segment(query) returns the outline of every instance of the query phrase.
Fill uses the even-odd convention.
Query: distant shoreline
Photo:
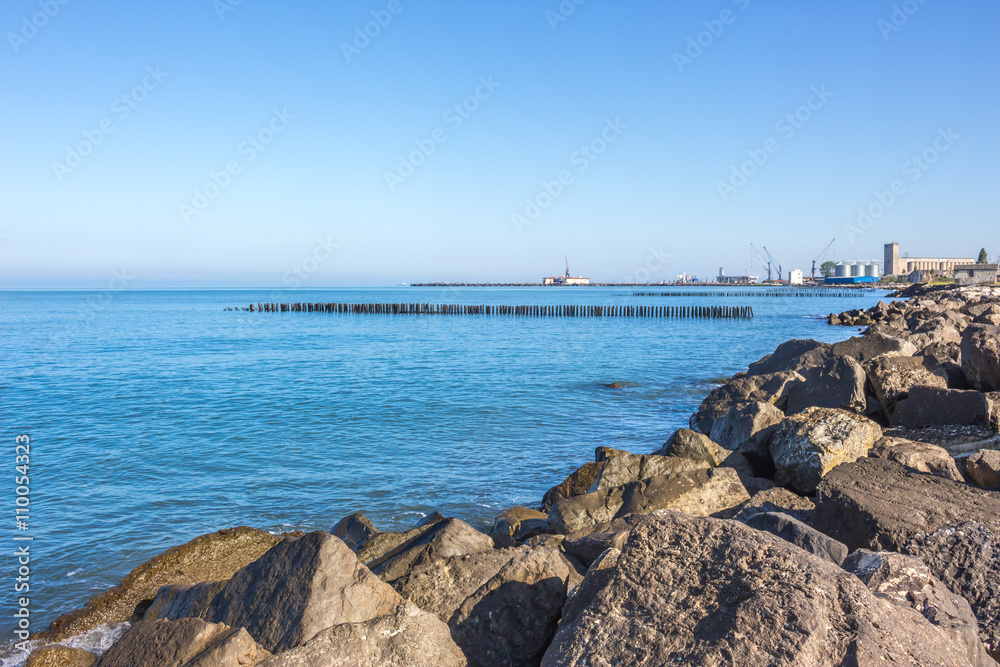
[[[857,289],[861,290],[884,289],[891,289],[886,287],[877,287],[854,285],[830,285],[822,284],[790,285],[786,283],[730,283],[708,282],[687,283],[667,282],[642,283],[606,282],[592,282],[588,284],[544,284],[536,282],[471,283],[467,282],[430,282],[428,283],[411,283],[407,287],[519,287],[564,288],[610,287],[630,288],[643,287],[677,287],[688,288],[711,287],[746,288],[783,288],[806,289]]]

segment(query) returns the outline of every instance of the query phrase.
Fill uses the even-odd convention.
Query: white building
[[[795,270],[791,270],[789,274],[789,284],[794,285],[802,285],[804,281],[803,276],[803,271],[797,269]]]

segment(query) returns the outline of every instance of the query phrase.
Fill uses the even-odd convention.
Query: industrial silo
[[[867,277],[880,278],[880,268],[876,262],[871,262],[866,265],[865,270],[865,274]]]
[[[848,277],[850,276],[850,268],[845,262],[841,262],[836,265],[835,272],[835,277],[839,278]]]
[[[861,262],[857,262],[850,265],[850,275],[853,277],[861,277],[865,275],[865,266]]]

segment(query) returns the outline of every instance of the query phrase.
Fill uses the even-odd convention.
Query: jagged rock
[[[589,493],[623,486],[629,483],[660,475],[667,475],[709,467],[709,463],[681,458],[655,455],[644,455],[622,454],[604,462],[603,467],[599,475],[590,488]]]
[[[974,390],[963,390],[945,389],[918,385],[910,388],[907,397],[897,403],[891,419],[891,424],[898,427],[915,428],[944,424],[961,425],[988,425],[990,418],[990,406],[984,394]]]
[[[588,492],[591,486],[597,478],[603,466],[603,462],[594,462],[585,464],[569,475],[563,482],[547,491],[543,496],[542,505],[543,510],[547,511],[557,502],[564,499],[582,495]]]
[[[935,476],[913,472],[895,463],[881,459],[868,458],[834,468],[818,486],[813,526],[854,550],[860,548],[901,552],[920,557],[935,576],[942,580],[952,591],[968,600],[978,620],[984,642],[995,659],[1000,651],[1000,494]]]
[[[542,661],[542,666],[595,665],[655,666],[672,664],[789,666],[794,665],[968,665],[963,650],[914,610],[893,606],[875,597],[856,577],[775,537],[733,521],[691,517],[682,513],[665,511],[651,514],[632,531],[614,565],[594,574],[605,582],[593,593],[590,573],[579,588],[589,596],[581,611],[562,622]]]
[[[417,537],[438,523],[438,520],[429,524],[422,524],[403,532],[386,531],[373,536],[358,547],[356,552],[358,560],[363,563],[370,563],[382,558],[388,553]]]
[[[840,464],[853,461],[865,456],[874,443],[883,436],[881,429],[875,422],[856,414],[845,411],[826,408],[809,408],[800,413],[789,417],[776,426],[770,442],[770,453],[776,469],[774,480],[781,485],[790,485],[802,493],[812,493],[824,475]]]
[[[805,381],[794,386],[789,392],[786,410],[788,414],[798,413],[810,407],[819,407],[841,409],[864,414],[866,406],[866,395],[865,391],[866,375],[861,365],[850,356],[832,356],[821,365],[804,373]]]
[[[977,324],[968,327],[963,334],[961,344],[963,371],[971,386],[984,392],[1000,391],[1000,327],[982,324]]]
[[[920,351],[919,355],[929,359],[934,363],[945,373],[948,388],[957,389],[968,389],[972,388],[967,381],[961,368],[961,348],[959,344],[949,343],[947,344],[931,344]]]
[[[622,450],[620,450],[605,446],[600,446],[595,449],[595,462],[600,463],[608,459],[621,454],[628,454],[629,452]]]
[[[271,655],[258,645],[243,628],[232,629],[223,624],[209,623],[201,619],[186,618],[172,621],[164,620],[144,620],[136,623],[94,663],[96,667],[242,667],[256,665]]]
[[[976,484],[983,487],[993,487],[1000,486],[1000,451],[994,450],[980,450],[968,458],[966,462],[966,469],[972,481]]]
[[[341,539],[352,549],[356,549],[367,540],[380,532],[375,527],[373,523],[362,513],[354,513],[344,517],[330,531],[332,535]]]
[[[836,355],[849,356],[862,363],[881,355],[902,356],[912,356],[917,353],[917,348],[908,341],[876,332],[866,336],[856,337],[832,345],[832,353]]]
[[[323,629],[340,623],[361,622],[392,613],[403,600],[395,591],[368,570],[342,540],[322,531],[316,531],[294,540],[283,540],[259,559],[237,572],[212,601],[206,617],[213,622],[246,629],[255,640],[270,651],[277,652],[302,645]]]
[[[381,558],[368,563],[369,569],[382,580],[390,583],[407,572],[410,568],[419,563],[437,560],[454,556],[460,556],[494,549],[493,539],[459,519],[447,519],[434,525],[415,538],[401,545]]]
[[[763,375],[780,372],[791,371],[800,371],[816,366],[821,365],[830,354],[831,345],[813,340],[791,340],[781,343],[772,354],[766,356],[759,361],[751,364],[748,368],[747,375]]]
[[[91,667],[97,659],[95,655],[84,650],[60,645],[51,645],[34,650],[28,657],[22,667]]]
[[[770,533],[785,540],[814,555],[837,565],[841,565],[848,554],[847,546],[831,538],[786,514],[778,512],[761,512],[752,515],[745,520],[746,524],[752,528]]]
[[[917,471],[941,476],[959,482],[964,481],[951,455],[943,448],[936,445],[892,437],[882,437],[872,448],[869,452],[868,456],[890,460]]]
[[[929,621],[949,634],[955,643],[966,647],[970,664],[976,667],[995,667],[996,663],[989,657],[979,636],[978,623],[967,600],[951,592],[919,559],[891,552],[875,552],[867,550],[858,550],[849,556],[843,564],[845,570],[855,575],[878,596],[884,598],[897,605],[914,609],[919,612]]]
[[[522,666],[537,665],[553,636],[569,591],[579,582],[578,575],[565,557],[553,550],[532,549],[520,553],[485,584],[462,603],[449,622],[453,637],[466,655],[470,667],[499,665]]]
[[[634,526],[642,520],[643,515],[635,514],[619,517],[609,522],[578,531],[567,535],[563,543],[563,548],[566,553],[574,557],[584,565],[590,567],[604,551],[614,548],[619,549],[623,546],[628,534]]]
[[[921,385],[946,389],[948,385],[948,376],[932,357],[888,357],[882,356],[866,362],[864,367],[871,386],[886,418],[891,418],[899,400],[906,398],[912,386]]]
[[[433,615],[425,612],[411,604],[402,604],[393,615],[384,616],[365,622],[340,624],[322,631],[305,645],[274,656],[259,667],[357,667],[361,666],[438,667],[466,667],[466,658],[451,638],[448,626]]]
[[[743,505],[735,518],[740,521],[746,522],[749,517],[761,512],[779,512],[790,516],[806,524],[811,522],[815,506],[813,502],[781,487],[776,487],[755,493],[748,502]]]
[[[682,428],[675,432],[668,440],[661,449],[654,453],[658,455],[669,456],[693,461],[706,463],[713,467],[721,465],[731,452],[712,441],[709,437],[690,429]]]
[[[730,450],[734,450],[760,431],[781,421],[785,416],[784,412],[770,403],[760,402],[751,402],[736,404],[728,410],[725,415],[714,421],[711,430],[711,439],[719,443],[721,447]]]
[[[157,593],[152,604],[146,612],[143,618],[147,620],[154,620],[158,619],[173,620],[190,617],[204,618],[210,604],[215,595],[224,587],[227,581],[204,582],[188,586],[164,586]]]
[[[718,467],[684,472],[673,475],[656,476],[626,485],[622,495],[622,504],[615,517],[623,517],[630,514],[646,514],[656,510],[668,509],[682,511],[695,516],[705,516],[734,507],[751,499],[733,468]]]
[[[715,420],[724,416],[735,403],[760,402],[770,403],[781,409],[786,405],[788,392],[795,384],[804,380],[803,376],[795,371],[738,377],[712,391],[701,404],[698,410],[690,419],[690,428],[705,434],[710,434]]]
[[[167,585],[192,585],[200,582],[228,579],[237,571],[258,558],[282,539],[265,531],[244,527],[238,527],[200,536],[184,544],[170,549],[135,568],[114,588],[89,600],[83,608],[59,616],[47,629],[35,635],[36,639],[55,642],[80,634],[101,625],[140,619],[161,587]]]
[[[583,582],[571,592],[563,608],[559,624],[571,624],[592,600],[608,582],[615,573],[614,569],[621,552],[619,547],[610,547],[599,554],[590,565]]]
[[[520,506],[505,510],[497,515],[493,526],[488,534],[497,548],[513,546],[520,544],[530,537],[546,532],[548,528],[548,518],[546,513]]]
[[[549,511],[549,528],[551,532],[559,534],[569,534],[611,521],[622,505],[622,487],[618,487],[585,494],[557,502]]]

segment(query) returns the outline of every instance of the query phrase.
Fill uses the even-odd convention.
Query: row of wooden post
[[[590,305],[478,305],[454,304],[396,303],[251,303],[248,307],[236,309],[252,312],[313,312],[338,314],[435,315],[462,315],[538,317],[687,318],[716,319],[748,319],[753,317],[753,309],[749,306],[692,306]]]

